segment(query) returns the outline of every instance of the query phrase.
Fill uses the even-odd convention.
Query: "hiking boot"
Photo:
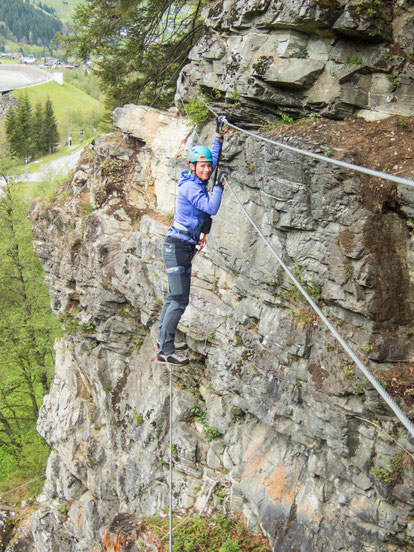
[[[184,342],[174,342],[175,351],[181,352],[185,351],[189,349],[188,345]],[[157,342],[157,351],[161,350],[160,349],[160,342]]]
[[[159,363],[176,365],[177,366],[183,366],[188,364],[189,362],[188,358],[187,358],[179,353],[178,352],[174,352],[174,353],[167,355],[160,353],[157,354],[156,362]]]

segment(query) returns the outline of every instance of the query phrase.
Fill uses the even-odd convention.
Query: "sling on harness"
[[[187,228],[187,227],[175,221],[172,227],[178,233],[186,235],[190,237],[193,237],[193,234]]]

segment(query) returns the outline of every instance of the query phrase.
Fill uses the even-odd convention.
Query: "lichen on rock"
[[[413,115],[412,46],[414,8],[401,1],[393,4],[389,2],[331,1],[318,2],[306,0],[294,3],[289,0],[273,2],[238,1],[224,0],[204,8],[205,21],[211,31],[190,52],[190,64],[184,67],[184,72],[191,84],[207,91],[214,89],[227,96],[235,89],[239,95],[241,106],[260,107],[264,119],[277,115],[278,107],[287,108],[298,118],[313,112],[340,120],[354,114],[369,119],[395,114],[404,116]],[[176,100],[191,101],[192,91],[185,79],[179,79]],[[264,67],[263,60],[273,58],[275,69]],[[220,55],[215,52],[218,42]],[[235,54],[238,58],[234,64]]]
[[[352,552],[411,550],[413,539],[413,442],[280,268],[241,211],[227,189],[204,251],[194,259],[190,304],[178,329],[189,345],[190,365],[173,371],[173,494],[175,511],[220,511],[241,516],[251,530],[260,530],[277,552],[342,549]],[[72,179],[63,184],[52,203],[36,202],[31,210],[36,251],[44,266],[53,310],[63,323],[64,337],[56,341],[56,375],[39,414],[38,430],[52,447],[40,509],[32,516],[33,536],[37,552],[89,552],[139,539],[141,514],[153,515],[168,506],[169,372],[155,361],[159,313],[168,285],[160,250],[174,212],[178,171],[186,168],[185,151],[198,140],[208,144],[214,135],[214,124],[206,124],[199,137],[176,107],[164,112],[145,106],[127,105],[114,111],[115,132],[95,139],[83,156]],[[410,176],[412,172],[412,43],[412,7],[398,0],[390,12],[390,3],[299,0],[218,0],[202,8],[208,31],[189,54],[189,62],[178,79],[176,105],[194,100],[193,87],[211,95],[213,106],[230,114],[232,121],[298,147]],[[412,324],[414,308],[413,190],[378,182],[239,133],[228,133],[221,163],[230,176],[230,185],[266,237],[335,326],[411,418],[414,406]],[[311,113],[331,119],[298,125],[274,125],[276,120],[306,117]],[[119,522],[132,532],[119,535]],[[352,114],[374,121],[347,119]]]
[[[215,219],[205,252],[194,260],[191,301],[179,327],[190,347],[190,366],[175,371],[173,406],[173,488],[175,509],[203,509],[211,486],[216,482],[229,491],[206,506],[244,515],[250,529],[262,529],[275,551],[329,549],[339,541],[351,551],[409,549],[414,532],[411,525],[412,445],[372,388],[362,379],[317,317],[312,315],[226,190],[222,206]],[[159,311],[168,285],[160,251],[174,203],[175,176],[186,160],[179,155],[195,140],[188,125],[175,114],[128,105],[114,114],[119,132],[97,140],[80,161],[85,178],[66,183],[52,205],[35,204],[32,209],[36,249],[45,267],[54,312],[63,319],[68,331],[56,344],[56,376],[40,412],[39,431],[53,447],[48,466],[43,505],[32,517],[36,547],[43,552],[93,550],[109,530],[116,514],[154,514],[168,505],[169,376],[167,370],[154,362]],[[413,351],[407,340],[413,303],[412,259],[402,260],[412,238],[406,222],[396,212],[374,213],[356,200],[362,182],[341,170],[303,158],[248,137],[233,135],[226,140],[222,163],[231,176],[231,185],[274,247],[288,259],[299,278],[321,304],[342,333],[370,366],[386,371],[397,362],[413,363]],[[393,264],[400,270],[399,282],[404,282],[405,311],[384,300],[393,279],[375,237],[382,233],[380,219],[386,226],[387,248],[396,247]],[[202,139],[208,141],[214,132],[211,124],[204,129]],[[409,395],[399,397],[406,409],[412,408]],[[401,451],[395,439],[406,449],[405,460],[397,463]],[[68,505],[65,516],[58,512],[62,501]],[[389,483],[382,470],[393,474]],[[379,339],[386,328],[388,339]],[[146,117],[146,125],[134,124]]]

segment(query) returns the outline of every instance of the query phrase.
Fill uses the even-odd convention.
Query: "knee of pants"
[[[171,300],[178,304],[179,306],[180,307],[184,309],[188,306],[189,302],[189,295],[187,294],[182,294],[178,295],[173,295],[171,296]]]

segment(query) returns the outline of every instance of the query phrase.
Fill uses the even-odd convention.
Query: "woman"
[[[182,172],[178,182],[178,195],[173,226],[168,230],[166,238],[163,244],[163,258],[166,265],[169,285],[169,292],[164,302],[161,313],[157,347],[158,351],[157,358],[157,363],[169,363],[179,366],[188,364],[188,359],[181,353],[189,348],[186,343],[175,342],[175,334],[179,321],[189,302],[189,298],[191,279],[191,265],[201,233],[211,221],[210,215],[215,215],[220,207],[224,183],[220,182],[214,185],[210,197],[207,190],[207,183],[218,161],[223,140],[223,122],[220,117],[217,122],[216,134],[211,151],[204,146],[193,146],[190,150],[188,159],[190,164],[190,170]]]

